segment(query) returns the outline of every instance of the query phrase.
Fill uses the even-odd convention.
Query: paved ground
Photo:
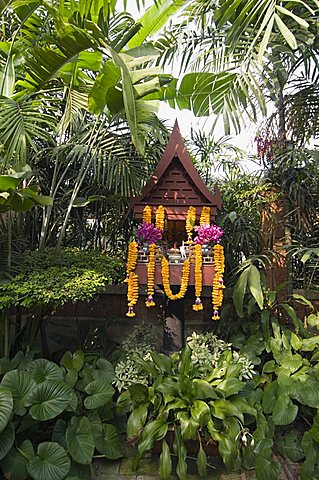
[[[159,480],[159,461],[158,456],[149,457],[141,460],[139,467],[137,471],[133,471],[132,464],[132,455],[134,455],[134,451],[130,445],[124,452],[124,458],[118,461],[108,461],[104,459],[96,462],[94,466],[94,475],[92,480]],[[257,480],[254,471],[243,472],[238,474],[234,473],[226,473],[223,468],[219,458],[210,459],[210,466],[208,470],[207,480]],[[188,459],[188,480],[201,480],[197,473],[196,460]],[[290,474],[286,475],[283,469],[279,480],[294,480],[301,477]],[[170,480],[178,480],[177,476],[172,475]]]
[[[124,458],[119,461],[110,462],[112,461],[102,460],[95,464],[95,471],[94,480],[160,480],[159,474],[158,457],[150,457],[142,460],[137,471],[133,471],[132,464],[132,458]],[[214,468],[208,468],[207,480],[256,480],[255,472],[253,471],[239,473],[224,473],[218,460],[213,459],[211,463],[215,463]],[[200,480],[201,477],[197,474],[196,461],[188,460],[188,471],[187,480]],[[295,477],[287,476],[283,470],[280,476],[280,480],[288,480],[301,477]],[[177,476],[172,475],[170,480],[178,480]]]

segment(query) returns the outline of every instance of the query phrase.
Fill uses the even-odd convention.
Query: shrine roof
[[[167,206],[172,205],[179,206],[202,205],[213,206],[220,210],[221,206],[221,195],[217,186],[214,187],[214,193],[211,192],[201,179],[196,169],[188,152],[180,132],[179,127],[176,121],[173,130],[161,159],[151,178],[144,187],[140,196],[133,198],[131,202],[131,208],[142,204],[157,205],[162,204]]]

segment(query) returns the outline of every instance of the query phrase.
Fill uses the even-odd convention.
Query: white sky
[[[213,118],[201,118],[195,117],[191,111],[187,110],[172,109],[165,102],[161,102],[159,116],[162,120],[166,120],[166,124],[172,126],[177,118],[181,132],[184,137],[190,137],[191,127],[195,130],[203,130],[209,134],[213,122]],[[257,126],[251,123],[238,135],[232,137],[231,143],[241,148],[251,154],[256,153],[256,147],[254,143],[254,139]],[[139,12],[136,5],[136,0],[127,0],[127,10],[137,19],[142,15],[143,11]],[[214,136],[216,140],[224,135],[224,130],[222,121],[220,121],[214,131]],[[154,4],[153,0],[145,0],[146,7]],[[120,11],[123,6],[123,0],[119,0],[118,5],[118,11]],[[256,167],[255,163],[253,169],[257,168]]]

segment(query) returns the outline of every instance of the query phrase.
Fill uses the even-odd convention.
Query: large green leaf
[[[96,447],[99,452],[107,458],[113,460],[123,457],[119,436],[116,429],[113,425],[109,424],[102,424],[102,427],[94,430],[94,438]]]
[[[109,402],[112,398],[115,391],[114,389],[107,381],[95,380],[87,385],[85,389],[86,393],[90,395],[84,400],[84,404],[86,408],[90,410],[95,409],[104,405]]]
[[[111,60],[105,62],[102,70],[97,77],[95,81],[94,85],[90,91],[89,96],[89,103],[90,112],[96,114],[102,113],[106,106],[108,102],[108,97],[109,93],[114,86],[117,85],[121,77],[121,72],[120,68],[116,66]]]
[[[254,265],[250,265],[249,269],[248,284],[250,291],[257,303],[260,309],[263,309],[263,303],[264,301],[262,288],[261,283],[260,273],[258,269]]]
[[[74,461],[81,464],[91,464],[95,446],[91,427],[89,419],[85,416],[81,417],[76,417],[72,417],[69,425],[66,431],[66,441],[68,450]]]
[[[148,408],[148,403],[142,403],[137,407],[133,410],[127,421],[127,426],[126,430],[127,438],[130,439],[138,438],[143,429],[145,423],[147,418]]]
[[[160,466],[159,468],[160,478],[164,480],[168,480],[170,477],[172,470],[172,462],[170,450],[168,445],[166,441],[164,439],[162,442],[162,451],[160,457]]]
[[[39,444],[36,455],[31,459],[27,467],[29,475],[35,480],[60,480],[64,479],[70,470],[71,464],[70,460],[65,450],[58,444],[54,442],[45,442],[40,444]]]
[[[187,452],[186,448],[182,439],[180,431],[178,427],[175,427],[174,436],[174,441],[173,445],[174,451],[177,456],[178,461],[177,463],[176,472],[180,480],[186,480],[187,478],[187,464],[186,460]]]
[[[0,386],[0,433],[4,430],[8,423],[10,419],[13,408],[13,399],[11,391],[7,388]]]
[[[96,364],[96,367],[103,372],[104,380],[108,381],[108,382],[112,383],[115,377],[114,368],[111,362],[104,358],[99,358]]]
[[[281,455],[288,458],[294,462],[298,462],[304,458],[304,453],[301,446],[300,436],[298,434],[295,430],[289,432],[286,436],[277,436],[276,441],[276,447]]]
[[[7,175],[0,175],[0,190],[1,192],[5,192],[11,190],[11,189],[15,190],[18,186],[22,180],[21,178],[17,178],[13,176]]]
[[[83,351],[79,350],[78,350],[73,353],[73,354],[69,351],[65,352],[61,360],[61,364],[68,370],[74,369],[78,373],[82,368],[84,364],[84,355]]]
[[[220,392],[226,398],[235,394],[236,394],[242,390],[245,384],[241,381],[236,378],[227,378],[223,380],[216,386],[216,390]]]
[[[36,420],[45,421],[54,418],[66,409],[72,398],[72,391],[66,383],[52,380],[47,380],[37,385],[29,394],[28,399],[28,405],[30,405],[30,415]]]
[[[207,476],[207,457],[205,452],[202,446],[202,443],[200,443],[200,446],[199,451],[197,457],[197,466],[199,474],[201,477],[206,478]]]
[[[13,397],[14,413],[19,415],[23,415],[26,413],[26,409],[28,393],[36,386],[36,382],[32,378],[30,373],[20,370],[13,370],[13,371],[6,373],[2,380],[1,385],[10,389]]]
[[[52,433],[52,441],[58,443],[66,450],[67,450],[66,437],[66,422],[63,418],[59,418],[56,422],[53,428]]]
[[[167,373],[168,375],[172,374],[172,362],[169,356],[159,353],[152,353],[152,357],[153,361],[158,368],[159,368],[162,373]]]
[[[257,480],[278,480],[281,467],[279,462],[272,460],[272,454],[271,449],[267,449],[256,456],[256,476]]]
[[[187,412],[181,411],[183,412],[177,412],[175,417],[179,420],[180,424],[180,428],[181,434],[183,440],[187,440],[196,439],[197,437],[200,426],[198,422],[194,419]]]
[[[277,400],[274,406],[272,416],[275,425],[288,425],[292,423],[295,419],[297,415],[298,411],[298,406],[293,404],[290,398],[286,395],[280,395]]]
[[[151,449],[155,441],[162,440],[165,436],[167,432],[168,425],[164,419],[155,419],[147,424],[142,433],[138,446],[138,451],[140,458],[146,450]]]
[[[243,305],[244,295],[245,295],[248,279],[249,274],[249,270],[245,269],[240,275],[234,287],[233,298],[234,303],[236,310],[237,313],[239,317],[243,317],[244,316]]]
[[[162,0],[154,5],[148,8],[144,14],[138,21],[141,25],[141,27],[131,40],[129,41],[128,46],[130,48],[139,47],[149,35],[151,37],[157,33],[168,23],[169,19],[185,6],[188,2],[188,0]]]
[[[94,43],[87,30],[81,29],[69,24],[62,27],[64,30],[61,34],[59,40],[55,39],[55,43],[58,48],[54,47],[36,47],[32,49],[32,56],[30,55],[26,63],[26,67],[28,72],[26,76],[26,80],[22,85],[31,89],[38,89],[43,87],[57,77],[62,68],[71,61],[76,62],[78,54],[92,47]]]
[[[46,380],[63,380],[63,372],[61,368],[53,362],[45,359],[37,359],[27,364],[26,370],[31,373],[32,377],[36,383],[40,383]]]
[[[218,397],[215,388],[210,385],[207,381],[199,379],[193,379],[193,384],[195,388],[195,394],[196,398],[201,399],[217,399]]]
[[[12,422],[9,422],[6,427],[0,435],[0,460],[2,460],[7,454],[11,448],[12,448],[15,437],[15,430],[14,426]]]
[[[12,480],[24,480],[28,477],[27,466],[30,459],[34,456],[34,452],[32,444],[29,439],[23,442],[19,448],[12,448],[1,462],[1,466],[2,470],[6,476]]]
[[[237,417],[243,422],[244,422],[243,413],[240,407],[235,404],[237,403],[222,398],[222,399],[217,400],[209,402],[210,406],[211,406],[213,415],[218,418],[223,420],[227,418],[227,417],[231,417],[233,416]]]
[[[211,417],[210,410],[209,406],[204,401],[200,400],[195,400],[192,405],[191,408],[191,413],[192,419],[196,422],[202,427],[204,427],[209,421]]]

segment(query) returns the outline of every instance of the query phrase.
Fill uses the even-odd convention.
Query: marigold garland
[[[161,264],[162,268],[161,270],[162,276],[162,280],[165,293],[170,300],[178,300],[183,298],[187,290],[189,281],[190,269],[190,261],[188,257],[184,262],[182,272],[182,276],[180,290],[177,294],[173,294],[170,286],[169,275],[170,277],[169,270],[169,263],[167,259],[163,256]]]
[[[126,279],[123,281],[127,283],[129,278],[129,274],[135,270],[137,262],[138,254],[138,243],[134,241],[129,243],[128,248],[127,268],[126,269]]]
[[[152,222],[152,210],[150,206],[146,205],[143,210],[143,222],[148,223],[146,224],[151,224]]]
[[[214,274],[212,295],[213,313],[213,320],[220,320],[219,309],[222,305],[223,299],[223,290],[225,287],[223,283],[223,276],[225,268],[225,264],[224,249],[220,244],[216,244],[213,248],[214,256]]]
[[[164,230],[165,210],[163,206],[161,204],[156,210],[156,218],[155,225],[157,229],[158,227],[161,231],[165,231]]]
[[[129,317],[134,317],[135,315],[133,308],[136,304],[138,299],[139,288],[139,284],[138,275],[133,272],[129,272],[128,287],[127,297],[128,301],[128,311],[125,315]]]
[[[203,307],[202,302],[200,296],[201,296],[202,288],[202,245],[200,244],[196,244],[194,248],[195,256],[195,269],[194,273],[195,281],[195,295],[196,297],[195,302],[192,307],[194,311],[198,311],[203,310]]]
[[[154,294],[155,278],[155,273],[156,251],[156,244],[153,243],[149,245],[149,257],[147,269],[147,292],[148,296],[145,302],[146,307],[151,307],[155,306],[155,303],[153,298]]]
[[[186,222],[185,228],[187,233],[187,241],[190,243],[192,243],[192,233],[195,225],[196,217],[196,208],[192,206],[188,207]]]
[[[204,224],[209,225],[210,223],[210,207],[204,206],[202,209],[200,219],[200,226],[202,226]]]

